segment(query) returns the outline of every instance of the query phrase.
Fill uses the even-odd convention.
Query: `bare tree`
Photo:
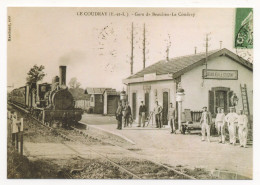
[[[72,89],[76,89],[80,87],[81,83],[77,81],[77,79],[78,78],[75,77],[71,78],[71,79],[69,83],[69,87]]]

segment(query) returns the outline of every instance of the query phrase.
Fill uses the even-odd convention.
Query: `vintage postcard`
[[[63,7],[7,7],[7,159],[7,179],[136,179],[205,180],[254,180],[253,157],[253,107],[254,33],[254,7],[226,8],[139,8]]]

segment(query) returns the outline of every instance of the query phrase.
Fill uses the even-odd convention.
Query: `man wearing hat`
[[[227,122],[228,126],[229,134],[230,144],[231,144],[235,145],[236,141],[236,123],[238,118],[238,114],[235,112],[235,108],[234,107],[230,107],[230,111],[225,117],[225,121]]]
[[[146,108],[142,100],[141,103],[141,104],[139,108],[139,116],[138,127],[141,127],[141,123],[142,124],[144,128],[145,124],[145,118]]]
[[[218,133],[219,139],[219,143],[221,143],[221,141],[224,145],[225,141],[225,116],[224,109],[219,107],[217,110],[218,110],[218,112],[216,116],[215,123],[216,128]]]
[[[240,113],[238,116],[238,133],[240,145],[240,147],[246,147],[247,141],[248,128],[247,123],[248,125],[248,119],[246,115],[245,115],[243,110],[241,108]]]
[[[124,127],[130,126],[129,125],[129,120],[131,116],[131,107],[130,107],[128,102],[126,101],[124,108],[123,106],[123,111],[124,123]]]
[[[157,100],[156,103],[155,101],[156,105],[154,109],[154,111],[156,122],[156,128],[162,128],[162,119],[161,121],[162,117],[162,114],[161,116],[163,109],[159,104]]]
[[[176,113],[175,106],[174,108],[172,103],[170,103],[170,106],[168,112],[167,119],[168,117],[168,122],[170,122],[171,130],[172,135],[175,131],[175,127],[174,123],[177,116],[176,117]]]
[[[201,124],[202,142],[203,141],[205,141],[205,131],[207,134],[207,141],[210,142],[210,127],[211,121],[212,119],[211,114],[208,110],[207,112],[207,107],[205,107],[207,106],[203,107],[203,111],[200,122]]]
[[[121,130],[122,128],[122,111],[123,109],[121,101],[118,102],[118,107],[116,111],[116,118],[118,122],[117,129]]]

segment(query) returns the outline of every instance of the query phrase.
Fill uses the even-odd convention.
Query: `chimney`
[[[222,41],[220,41],[220,49],[222,49]]]
[[[59,66],[60,77],[59,80],[59,85],[66,85],[66,66]]]
[[[195,47],[195,54],[197,54],[197,47]]]

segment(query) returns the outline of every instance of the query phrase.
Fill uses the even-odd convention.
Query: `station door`
[[[146,110],[145,117],[146,119],[149,115],[149,93],[145,93],[145,106]]]
[[[132,93],[132,110],[133,118],[135,121],[136,117],[136,93]]]
[[[168,104],[169,106],[168,97],[168,92],[163,92],[163,108],[162,117],[163,125],[168,125],[167,115],[168,113]]]

